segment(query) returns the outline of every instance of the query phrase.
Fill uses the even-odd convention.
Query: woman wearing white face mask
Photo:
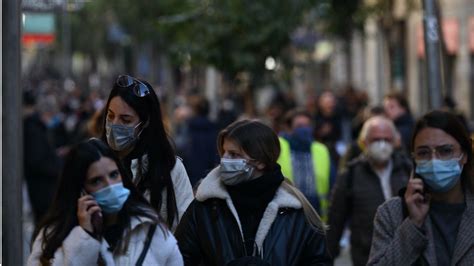
[[[255,265],[329,265],[329,256],[326,248],[325,229],[321,219],[301,193],[284,179],[277,161],[280,150],[278,137],[271,128],[257,121],[243,120],[231,124],[218,135],[218,148],[222,163],[204,179],[198,188],[195,199],[186,212],[176,231],[176,236],[186,265],[246,265],[251,262]]]
[[[28,265],[172,265],[178,266],[184,264],[175,239],[165,225],[160,222],[157,214],[147,202],[136,190],[117,158],[109,147],[97,138],[78,144],[71,150],[67,157],[53,204],[46,216],[34,233],[34,241],[31,254],[28,260]]]
[[[163,122],[160,102],[153,88],[145,81],[126,75],[120,75],[116,79],[105,107],[106,117],[103,126],[102,140],[112,148],[133,176],[133,181],[140,192],[163,218],[169,227],[173,230],[186,209],[193,199],[193,194],[191,184],[182,162],[177,158]]]
[[[415,164],[415,170],[402,197],[393,199],[381,206],[378,211],[374,221],[374,232],[369,265],[474,265],[474,192],[471,169],[472,159],[471,140],[462,125],[452,113],[438,111],[433,111],[423,116],[416,124],[412,141],[411,149]]]

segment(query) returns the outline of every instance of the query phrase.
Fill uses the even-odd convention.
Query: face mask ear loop
[[[148,127],[150,119],[148,118],[144,125],[143,125],[140,130],[137,134],[137,138],[139,138],[144,129]],[[141,127],[141,124],[144,122],[142,122],[138,123],[135,127],[135,131],[140,125]]]

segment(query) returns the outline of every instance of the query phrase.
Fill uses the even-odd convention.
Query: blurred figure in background
[[[362,153],[363,148],[363,141],[364,140],[360,139],[361,135],[360,132],[364,123],[370,118],[374,116],[380,115],[384,115],[384,110],[382,106],[375,106],[371,107],[366,107],[362,109],[355,117],[352,121],[352,128],[353,140],[344,154],[340,159],[338,166],[338,169],[341,170],[346,169],[347,163],[351,161],[357,157]]]
[[[197,181],[205,177],[219,162],[219,158],[215,143],[216,143],[218,131],[217,125],[208,118],[209,110],[209,102],[203,97],[199,95],[193,95],[189,97],[189,102],[192,112],[191,116],[186,122],[185,120],[187,131],[187,139],[185,149],[183,154],[183,161],[187,171],[192,187],[198,182]]]
[[[36,103],[36,99],[32,91],[24,91],[23,96],[24,111],[23,126],[24,131],[23,138],[24,173],[31,205],[34,216],[35,223],[37,224],[47,211],[52,201],[62,163],[51,140],[50,126],[57,122],[53,120],[56,112],[56,107],[54,99],[45,96]]]
[[[410,141],[415,121],[411,113],[409,105],[407,100],[404,95],[399,92],[391,92],[384,96],[383,104],[385,113],[394,123],[397,129],[401,136],[402,145],[406,151],[410,151]]]
[[[341,138],[341,120],[337,111],[337,99],[332,91],[325,91],[319,96],[318,101],[318,111],[315,117],[315,135],[316,139],[328,145],[334,146],[337,141]]]
[[[468,133],[470,133],[471,132],[466,118],[462,111],[459,110],[455,101],[452,97],[446,96],[443,100],[443,106],[440,108],[445,111],[450,112],[456,116],[462,124]]]
[[[87,130],[86,131],[89,138],[93,137],[100,138],[101,135],[102,137],[103,131],[103,124],[105,119],[105,115],[106,113],[105,108],[100,108],[93,114],[87,122],[86,126]]]
[[[342,121],[339,113],[337,107],[338,102],[336,97],[332,91],[325,91],[319,96],[318,101],[318,111],[314,119],[314,124],[315,128],[314,133],[315,139],[320,142],[324,143],[329,150],[331,158],[337,173],[337,167],[341,154],[339,154],[337,145],[339,144],[342,137]]]
[[[165,129],[160,101],[151,85],[145,81],[140,80],[128,75],[121,75],[116,78],[106,104],[106,117],[104,121],[102,138],[117,154],[133,177],[133,181],[139,192],[143,194],[172,230],[175,228],[184,212],[193,199],[192,187],[185,169],[180,159],[176,155],[172,145],[172,141]]]
[[[230,98],[225,98],[221,103],[217,118],[217,125],[219,130],[220,130],[226,127],[237,119],[239,115],[239,113],[238,109],[234,100]]]
[[[372,237],[373,221],[378,206],[391,197],[398,194],[399,190],[407,183],[411,170],[411,160],[402,153],[394,152],[394,147],[397,142],[399,135],[393,123],[390,119],[380,116],[375,116],[365,122],[360,134],[360,138],[363,142],[364,152],[359,157],[348,163],[347,169],[338,177],[332,193],[329,214],[328,244],[331,253],[335,258],[339,253],[339,242],[347,222],[351,231],[350,241],[351,245],[351,256],[354,266],[366,265],[368,259]]]
[[[290,130],[286,137],[280,137],[280,154],[278,159],[278,163],[284,176],[290,179],[298,189],[300,189],[312,205],[321,215],[324,221],[327,217],[328,199],[330,190],[331,178],[331,166],[332,164],[329,152],[326,146],[319,142],[315,141],[312,134],[313,130],[311,115],[303,109],[296,109],[289,111],[286,115],[287,126]]]

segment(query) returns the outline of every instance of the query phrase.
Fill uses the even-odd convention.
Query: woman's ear
[[[466,154],[464,152],[463,155],[460,161],[461,165],[462,166],[466,164],[468,159]]]
[[[261,170],[265,169],[266,165],[263,163],[259,162],[256,164],[256,168],[260,171],[263,171]]]

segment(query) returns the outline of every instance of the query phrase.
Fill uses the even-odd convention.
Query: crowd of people
[[[239,118],[236,110],[222,109],[217,121],[209,118],[209,102],[199,94],[189,95],[186,107],[178,106],[173,116],[165,114],[161,99],[147,81],[127,75],[118,75],[110,86],[107,98],[99,93],[83,96],[79,90],[72,89],[56,98],[52,86],[24,92],[24,156],[25,177],[35,222],[29,265],[332,265],[339,254],[344,231],[350,231],[352,265],[470,265],[474,263],[473,201],[472,144],[467,125],[452,108],[432,111],[415,120],[405,97],[399,93],[389,93],[379,105],[369,106],[365,94],[348,87],[342,96],[326,90],[316,98],[309,98],[306,106],[298,107],[283,95],[278,95],[261,118]],[[176,125],[170,130],[168,119],[175,119]]]

